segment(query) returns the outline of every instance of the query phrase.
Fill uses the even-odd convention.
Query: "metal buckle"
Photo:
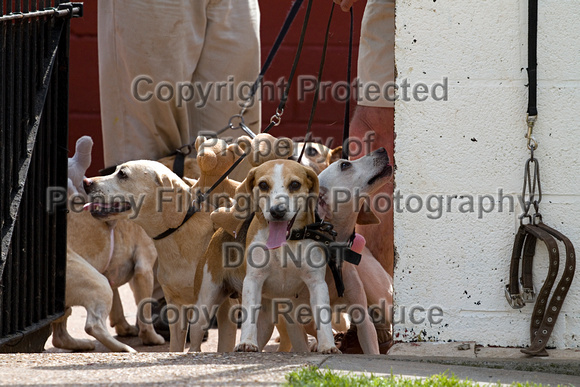
[[[187,144],[177,149],[176,151],[186,156],[190,154],[191,154],[193,147],[191,144]]]
[[[526,303],[531,303],[535,302],[536,292],[535,294],[535,289],[524,288],[522,293],[521,296],[522,300]]]
[[[509,291],[509,283],[505,288],[505,296],[508,303],[513,309],[520,309],[524,307],[525,303],[523,299],[521,294],[512,295]]]

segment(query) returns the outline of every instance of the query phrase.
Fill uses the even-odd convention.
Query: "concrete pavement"
[[[349,372],[382,375],[397,375],[422,378],[447,371],[463,379],[468,377],[474,381],[485,383],[495,383],[499,381],[505,384],[528,381],[545,384],[580,385],[580,350],[550,350],[549,358],[529,358],[514,348],[482,348],[471,342],[457,343],[416,343],[396,344],[386,356],[295,354],[274,354],[277,344],[272,340],[265,350],[270,353],[252,354],[224,354],[210,353],[217,349],[217,330],[210,330],[209,340],[201,347],[206,352],[193,354],[167,353],[168,345],[152,347],[141,346],[138,338],[119,338],[140,352],[136,354],[123,354],[111,353],[98,342],[96,350],[89,353],[68,353],[53,347],[48,340],[45,353],[0,355],[0,385],[54,385],[59,384],[84,385],[277,385],[284,382],[286,373],[308,365],[314,365],[340,372]],[[83,309],[75,308],[69,322],[69,331],[73,337],[90,338],[83,330],[86,315]],[[129,321],[134,322],[136,310],[129,289],[122,288],[121,294]]]

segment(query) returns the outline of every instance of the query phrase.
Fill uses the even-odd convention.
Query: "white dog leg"
[[[217,309],[222,303],[229,305],[226,299],[228,296],[223,290],[221,285],[214,283],[206,265],[204,267],[204,273],[197,302],[193,308],[197,314],[197,319],[194,323],[190,324],[190,340],[191,344],[189,352],[201,352],[201,347],[205,330],[208,327],[209,321],[207,317],[211,318],[210,314],[217,310],[218,316],[218,326],[220,330],[218,341],[218,352],[222,352],[231,351],[235,343],[235,331],[237,327],[233,327],[233,344],[229,338],[222,338],[221,330],[227,331],[228,327],[227,322],[221,323],[225,312],[225,319],[228,320],[227,314],[229,308],[227,307]]]
[[[345,298],[349,300],[350,305],[356,305],[352,313],[357,315],[351,316],[351,321],[356,321],[358,339],[364,354],[380,354],[379,349],[377,335],[375,327],[368,312],[367,297],[361,280],[355,267],[348,266],[343,268],[343,274],[345,282],[349,284],[349,288],[345,290]],[[365,315],[360,316],[361,312]]]
[[[334,339],[331,326],[332,314],[329,304],[330,303],[327,284],[322,277],[322,281],[318,281],[314,283],[309,281],[307,284],[310,294],[310,303],[313,309],[314,321],[316,325],[318,346],[318,352],[327,354],[332,353],[340,353],[334,343]]]
[[[247,274],[243,282],[243,288],[242,301],[244,320],[242,323],[241,336],[240,344],[236,346],[235,351],[240,352],[259,352],[258,340],[257,323],[258,311],[261,307],[262,289],[265,276]]]

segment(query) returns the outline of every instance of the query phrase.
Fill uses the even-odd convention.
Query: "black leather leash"
[[[322,52],[320,64],[315,88],[315,92],[312,106],[305,136],[305,143],[299,156],[296,162],[300,163],[310,138],[311,129],[316,110],[319,97],[319,90],[322,78],[325,63],[331,23],[333,16],[334,11],[335,3],[332,3],[330,15],[328,20]]]
[[[349,159],[349,141],[350,133],[349,135],[350,123],[350,107],[351,91],[350,87],[351,81],[352,56],[353,38],[353,29],[354,25],[353,10],[351,6],[350,13],[350,21],[349,44],[349,49],[347,69],[347,81],[349,86],[347,89],[347,98],[345,106],[344,118],[342,152],[342,159]]]
[[[164,232],[151,239],[155,240],[160,240],[165,238],[177,231],[180,228],[196,213],[200,210],[201,205],[203,202],[200,196],[198,196],[198,199],[193,201],[188,210],[185,217],[180,225],[174,228],[170,228]]]
[[[350,13],[349,49],[347,64],[347,85],[348,83],[345,105],[342,142],[343,148],[343,158],[348,159],[348,145],[350,122],[350,110],[351,88],[350,90],[352,67],[352,54],[354,30],[354,21],[353,10],[351,6]],[[330,28],[334,11],[335,3],[332,3],[332,6],[327,26],[321,59],[315,90],[314,98],[305,136],[305,144],[298,158],[298,162],[300,162],[307,147],[306,145],[309,141],[311,137],[311,129],[319,98],[319,87],[321,82],[325,61],[330,32]]]
[[[505,293],[508,303],[515,309],[523,308],[527,302],[534,302],[536,295],[533,284],[532,271],[537,239],[547,246],[549,263],[547,277],[537,297],[533,311],[530,329],[531,346],[520,351],[531,356],[549,356],[545,349],[573,279],[575,271],[576,260],[574,247],[568,238],[559,232],[543,223],[539,208],[542,197],[539,164],[533,153],[539,144],[531,137],[538,113],[536,104],[537,84],[537,40],[538,0],[529,0],[528,53],[529,97],[527,123],[528,127],[527,140],[530,157],[525,163],[524,182],[522,196],[525,200],[524,212],[520,217],[521,223],[515,238],[510,266],[510,283],[506,286]],[[565,245],[565,269],[550,299],[551,290],[554,286],[559,269],[560,257],[557,240]],[[529,214],[533,204],[534,215]],[[520,258],[522,276],[518,279],[520,272]],[[528,219],[529,223],[524,225],[524,219]],[[536,198],[536,187],[539,193]]]

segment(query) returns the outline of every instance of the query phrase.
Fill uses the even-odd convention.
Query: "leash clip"
[[[524,307],[525,305],[524,299],[523,299],[521,294],[511,294],[509,291],[509,283],[505,288],[505,296],[508,303],[513,309],[520,309]]]
[[[336,238],[337,234],[337,232],[333,229],[333,225],[331,223],[327,222],[321,221],[319,228],[320,231],[325,232],[329,234],[334,238]]]
[[[525,137],[527,140],[527,146],[529,150],[535,150],[538,148],[538,144],[534,137],[532,135],[535,124],[537,120],[537,115],[530,116],[528,113],[526,121],[527,122],[528,130],[527,134]]]
[[[271,117],[270,123],[274,125],[274,126],[278,126],[281,122],[282,116],[284,112],[284,111],[283,107],[282,109],[278,107],[276,110],[275,114]]]

